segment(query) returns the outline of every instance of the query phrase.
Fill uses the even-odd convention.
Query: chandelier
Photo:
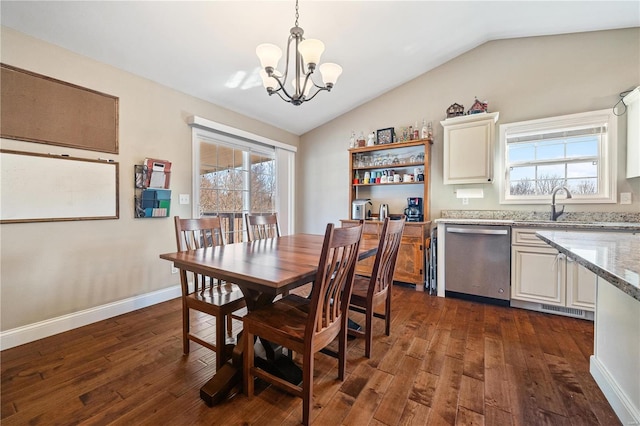
[[[314,98],[319,92],[331,90],[342,72],[342,67],[333,63],[325,63],[318,66],[324,85],[317,85],[312,76],[318,65],[325,46],[320,40],[303,38],[304,30],[298,26],[298,0],[296,0],[296,13],[295,26],[291,28],[287,44],[286,63],[283,73],[276,69],[283,52],[278,46],[268,43],[260,45],[255,49],[263,68],[260,72],[264,86],[269,95],[277,94],[285,101],[295,105],[299,105]],[[290,54],[292,48],[292,43],[295,56],[293,66],[296,75],[291,81],[291,87],[288,91],[285,87],[288,79]],[[315,91],[312,95],[311,92],[315,87]]]

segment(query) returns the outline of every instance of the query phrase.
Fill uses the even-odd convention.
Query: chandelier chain
[[[298,27],[299,12],[298,7],[298,0],[296,0],[296,12],[295,27]]]

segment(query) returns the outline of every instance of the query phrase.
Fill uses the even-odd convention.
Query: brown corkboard
[[[0,98],[0,136],[4,138],[118,154],[118,98],[113,96],[28,71],[4,64],[0,64],[1,69],[0,80],[1,93]]]

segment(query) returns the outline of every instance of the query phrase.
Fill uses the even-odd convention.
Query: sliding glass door
[[[199,174],[197,178],[199,182],[199,216],[220,216],[223,221],[223,226],[227,234],[227,243],[244,241],[246,235],[242,221],[244,213],[271,213],[275,211],[276,185],[275,168],[275,152],[271,150],[230,145],[219,141],[209,141],[201,140],[199,148],[200,155]]]

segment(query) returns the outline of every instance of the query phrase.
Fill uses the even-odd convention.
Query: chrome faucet
[[[566,186],[560,186],[555,188],[552,192],[551,216],[551,221],[556,221],[558,217],[564,213],[564,205],[562,205],[562,209],[558,212],[556,210],[556,205],[555,203],[556,195],[559,191],[564,190],[567,199],[572,198],[572,196],[569,190]]]

